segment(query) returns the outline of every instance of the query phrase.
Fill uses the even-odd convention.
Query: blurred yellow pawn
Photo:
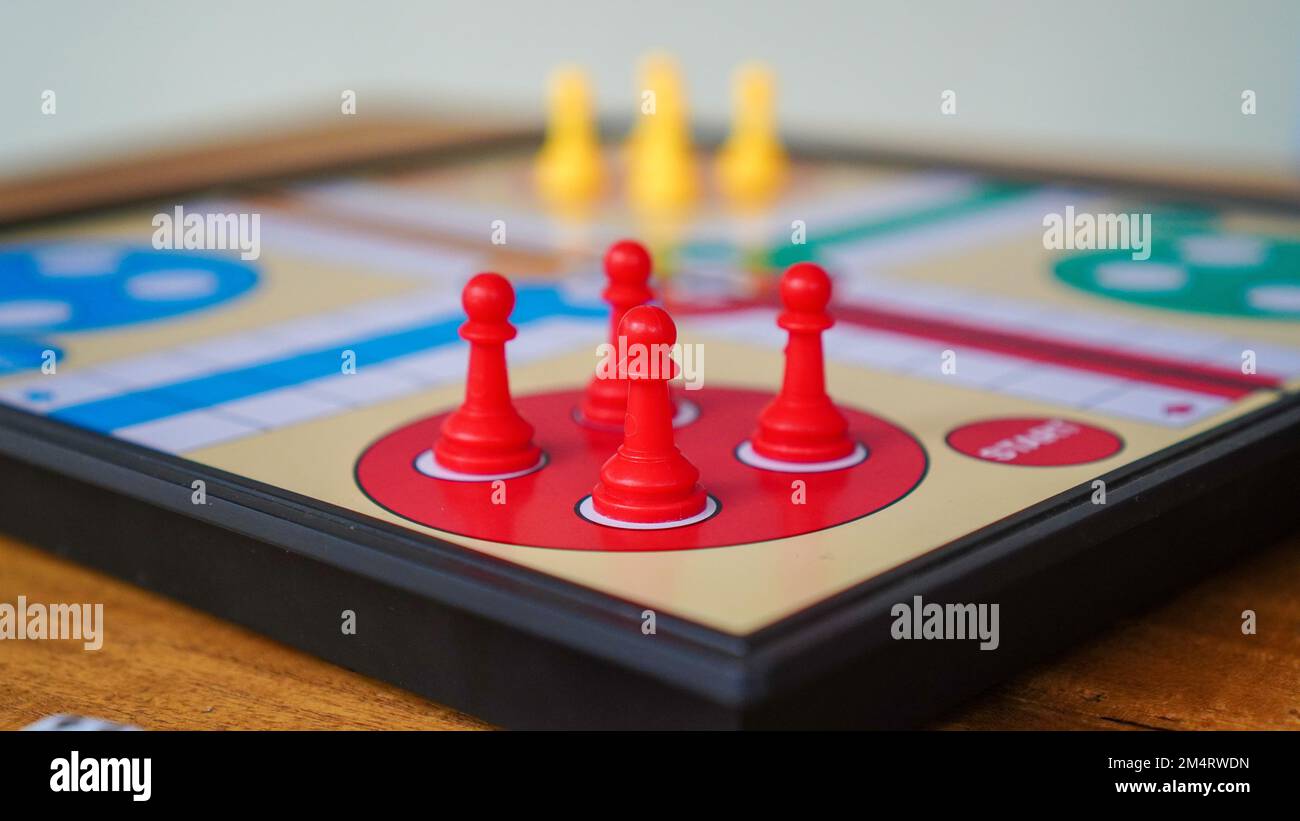
[[[535,178],[539,193],[544,200],[563,207],[576,207],[588,204],[600,196],[605,185],[605,173],[593,110],[592,97],[587,75],[575,68],[564,68],[553,73],[549,82],[548,121],[546,139],[536,158]]]
[[[628,196],[637,210],[659,213],[680,210],[690,205],[698,195],[697,169],[688,125],[684,94],[679,72],[674,62],[666,55],[653,55],[644,61],[641,72],[638,117],[627,144]]]
[[[667,94],[670,106],[674,100],[680,101],[682,94],[680,76],[675,62],[671,56],[661,52],[654,52],[643,57],[638,65],[637,112],[624,146],[625,159],[634,163],[640,147],[644,145],[646,134],[654,128],[659,110],[659,99]]]
[[[734,110],[732,132],[717,154],[715,171],[719,186],[728,199],[743,207],[755,207],[770,202],[783,187],[787,173],[788,161],[777,132],[775,117],[775,83],[771,71],[759,64],[748,64],[736,73],[734,85]]]

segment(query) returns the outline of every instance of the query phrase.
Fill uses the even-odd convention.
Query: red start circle
[[[787,473],[754,468],[738,459],[734,451],[752,434],[757,416],[772,396],[768,393],[714,385],[703,391],[679,394],[699,406],[699,418],[676,431],[676,443],[701,472],[701,484],[720,506],[716,515],[695,524],[664,530],[628,530],[596,524],[579,515],[576,507],[594,488],[601,466],[621,444],[622,433],[585,428],[574,421],[574,411],[583,399],[582,390],[515,397],[516,408],[535,428],[534,440],[546,453],[547,463],[537,471],[494,483],[450,481],[424,474],[416,465],[437,437],[445,413],[417,420],[387,433],[367,448],[356,464],[356,479],[363,492],[379,505],[401,517],[444,532],[519,546],[602,551],[659,551],[724,547],[785,538],[838,526],[881,510],[904,497],[921,482],[927,467],[926,453],[914,436],[890,422],[854,408],[842,408],[852,435],[869,453],[861,463],[829,472]]]
[[[1017,417],[985,420],[964,425],[950,432],[945,439],[952,448],[967,456],[999,464],[1042,467],[1076,465],[1098,461],[1114,455],[1122,449],[1123,441],[1116,433],[1081,422],[1059,418],[1031,417]]]

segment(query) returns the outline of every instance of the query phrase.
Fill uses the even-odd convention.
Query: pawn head
[[[774,94],[774,81],[772,71],[760,63],[747,63],[739,68],[734,75],[734,92],[736,101],[741,110],[759,112],[766,115],[771,113]]]
[[[677,336],[675,324],[667,312],[658,306],[642,305],[630,309],[625,313],[619,325],[619,334],[626,339],[628,345],[640,344],[645,346],[662,345],[670,346],[675,343]]]
[[[608,280],[612,283],[623,285],[644,286],[651,276],[652,264],[651,256],[643,245],[633,240],[627,239],[613,243],[606,252],[604,259],[604,267]]]
[[[561,106],[586,108],[590,102],[590,93],[588,77],[583,71],[575,66],[563,66],[553,71],[549,77],[549,92],[554,103]]]
[[[780,285],[780,293],[782,304],[787,311],[802,313],[817,313],[824,312],[830,300],[831,294],[831,280],[823,268],[810,262],[800,262],[789,267],[783,276]]]
[[[512,286],[506,278],[496,273],[486,272],[477,274],[468,281],[462,293],[462,304],[469,320],[479,323],[503,323],[507,321],[515,302],[515,296]]]

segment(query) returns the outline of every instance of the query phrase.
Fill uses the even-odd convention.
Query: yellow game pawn
[[[675,63],[669,54],[654,52],[643,57],[638,68],[637,112],[624,146],[624,157],[629,163],[634,162],[640,146],[644,145],[645,134],[652,126],[652,115],[657,114],[659,97],[666,89],[670,97],[680,95],[680,80]]]
[[[660,213],[680,210],[690,205],[698,196],[698,178],[680,75],[674,62],[664,55],[653,55],[644,62],[641,74],[642,83],[639,99],[638,117],[627,146],[627,174],[628,196],[634,207],[642,211]]]
[[[586,205],[599,197],[605,184],[603,161],[593,112],[592,97],[587,77],[580,69],[564,68],[553,73],[549,83],[548,122],[546,139],[536,158],[535,178],[539,193],[543,199],[555,205],[570,208]]]
[[[786,178],[788,161],[778,135],[775,120],[775,84],[771,71],[762,65],[748,64],[737,71],[734,84],[734,119],[731,133],[717,154],[715,170],[720,189],[734,203],[747,209],[768,203],[779,192]]]

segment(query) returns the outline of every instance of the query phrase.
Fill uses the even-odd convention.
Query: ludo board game
[[[0,253],[0,444],[7,482],[0,509],[6,530],[345,665],[510,727],[911,725],[1293,525],[1300,428],[1300,216],[1287,208],[1052,178],[1010,178],[973,169],[904,164],[853,152],[731,140],[717,153],[691,144],[673,108],[643,119],[627,145],[601,145],[581,123],[581,90],[568,78],[545,147],[530,133],[300,179],[243,185],[6,229]],[[676,344],[661,370],[631,367],[627,342]],[[762,116],[741,116],[737,132],[762,131]],[[761,78],[745,92],[762,109]]]

